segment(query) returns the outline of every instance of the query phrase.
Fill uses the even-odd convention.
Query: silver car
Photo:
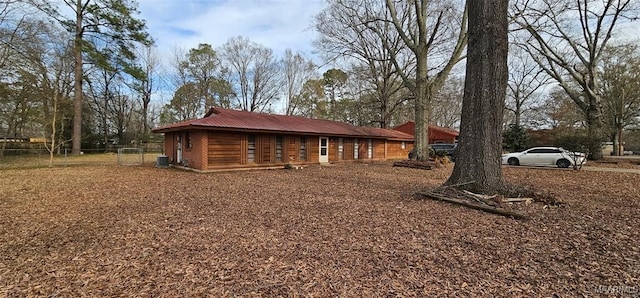
[[[567,168],[576,165],[581,166],[586,163],[586,157],[584,153],[576,152],[572,152],[559,147],[534,147],[521,152],[502,154],[502,164],[506,164],[514,166],[522,165],[533,166],[557,166],[561,168]]]

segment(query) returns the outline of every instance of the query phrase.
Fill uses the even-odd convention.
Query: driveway
[[[590,171],[607,172],[630,173],[640,174],[640,167],[636,168],[629,168],[607,167],[603,167],[586,165],[580,170]],[[566,171],[570,171],[574,169],[572,167],[566,168],[559,168],[555,166],[515,166],[503,165],[504,168],[517,168],[540,169],[559,170]]]
[[[583,170],[590,171],[611,172],[629,173],[633,173],[640,174],[640,167],[639,169],[625,168],[605,167],[589,166],[585,166],[581,169]]]

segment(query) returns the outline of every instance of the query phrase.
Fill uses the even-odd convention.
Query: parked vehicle
[[[446,151],[451,160],[454,162],[457,151],[457,143],[450,144],[444,143],[434,143],[436,144],[431,144],[429,145],[435,152],[440,151]]]
[[[535,166],[557,166],[561,168],[567,168],[576,165],[580,166],[586,164],[586,156],[584,153],[576,152],[572,152],[559,147],[534,147],[521,152],[502,154],[502,163],[514,166],[522,165]]]
[[[455,160],[455,156],[457,152],[457,143],[452,144],[442,143],[438,143],[434,144],[429,144],[429,146],[434,152],[441,151],[446,151],[451,160],[453,161]],[[410,152],[409,151],[408,159],[412,159],[415,154],[415,148]]]

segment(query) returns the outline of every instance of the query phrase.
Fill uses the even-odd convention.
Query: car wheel
[[[519,164],[519,160],[517,158],[513,157],[508,159],[508,164],[512,166],[518,166]]]
[[[569,160],[565,159],[561,159],[557,161],[556,164],[559,168],[568,168],[571,164]]]

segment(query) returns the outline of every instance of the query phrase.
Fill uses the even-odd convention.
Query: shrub
[[[517,152],[522,151],[528,148],[530,141],[530,137],[524,127],[516,124],[510,124],[508,129],[504,131],[503,136],[503,148],[510,152]]]

